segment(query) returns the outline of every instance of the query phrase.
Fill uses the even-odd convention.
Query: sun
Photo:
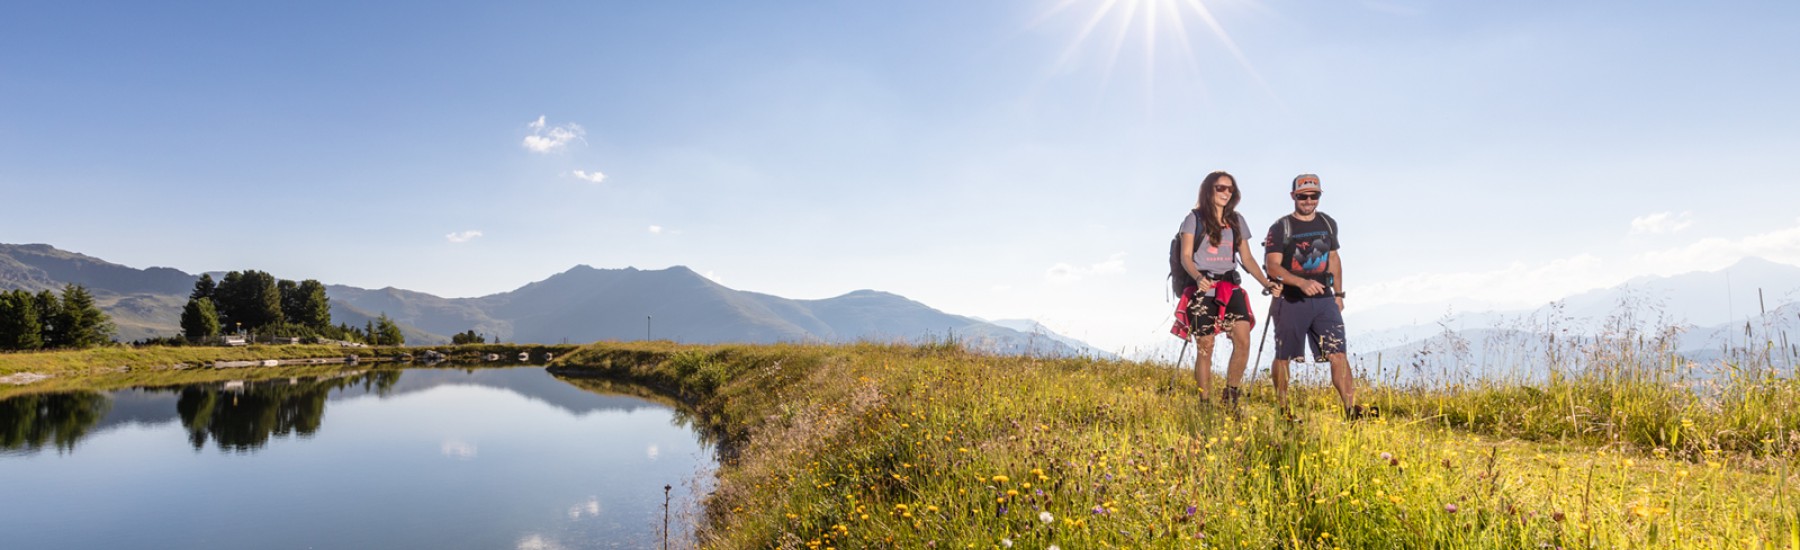
[[[1267,85],[1204,0],[1055,0],[1054,4],[1030,23],[1031,28],[1052,20],[1079,16],[1079,30],[1057,60],[1054,71],[1063,72],[1089,47],[1090,42],[1104,40],[1103,69],[1103,85],[1108,81],[1128,43],[1136,42],[1143,55],[1144,78],[1147,86],[1154,88],[1159,50],[1169,50],[1178,55],[1186,66],[1198,76],[1201,72],[1195,55],[1196,45],[1189,29],[1210,34],[1256,83],[1267,89]],[[1097,32],[1110,28],[1110,37],[1096,38]]]

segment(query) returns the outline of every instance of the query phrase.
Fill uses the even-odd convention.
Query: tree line
[[[404,338],[397,324],[383,314],[363,327],[331,323],[329,299],[324,285],[317,280],[309,279],[297,282],[277,278],[267,272],[249,270],[229,272],[216,283],[210,274],[203,274],[196,283],[182,314],[180,322],[184,338],[196,342],[210,340],[224,333],[249,333],[266,336],[321,338],[385,345],[403,345]]]
[[[21,289],[0,293],[0,350],[32,350],[94,347],[112,342],[117,329],[110,318],[96,304],[93,295],[82,285],[66,284],[60,294],[47,289],[34,294]]]

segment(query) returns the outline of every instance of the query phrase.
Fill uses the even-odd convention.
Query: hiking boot
[[[1358,404],[1360,405],[1346,406],[1344,410],[1345,419],[1351,421],[1375,418],[1379,416],[1378,409],[1373,407]]]
[[[1303,422],[1303,419],[1295,415],[1292,410],[1286,407],[1281,407],[1279,411],[1280,417],[1289,424],[1299,424]]]
[[[1235,409],[1238,407],[1242,392],[1240,388],[1233,386],[1226,386],[1221,393],[1221,397],[1224,403]]]

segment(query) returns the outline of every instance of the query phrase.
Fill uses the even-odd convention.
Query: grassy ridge
[[[1435,548],[1800,547],[1800,506],[1793,501],[1795,454],[1791,443],[1797,404],[1791,381],[1768,380],[1770,391],[1740,405],[1699,402],[1665,411],[1668,395],[1618,379],[1564,381],[1566,388],[1364,389],[1364,396],[1391,411],[1382,419],[1347,424],[1330,414],[1336,396],[1324,388],[1300,388],[1295,397],[1303,422],[1278,421],[1259,387],[1239,416],[1199,405],[1189,382],[1171,387],[1168,369],[1144,363],[988,357],[949,346],[697,346],[606,344],[588,347],[556,360],[557,369],[617,377],[657,388],[692,405],[700,421],[729,444],[701,539],[717,548],[1013,547]],[[1705,427],[1736,426],[1753,416],[1759,423],[1751,435],[1695,435]],[[1560,421],[1572,401],[1595,412]],[[1602,417],[1609,431],[1595,432],[1593,419]],[[1624,391],[1616,405],[1597,406]]]

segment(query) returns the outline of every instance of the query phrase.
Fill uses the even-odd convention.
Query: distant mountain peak
[[[1757,256],[1747,256],[1727,267],[1721,271],[1755,270],[1762,271],[1770,270],[1789,271],[1800,271],[1800,266],[1771,260]]]

